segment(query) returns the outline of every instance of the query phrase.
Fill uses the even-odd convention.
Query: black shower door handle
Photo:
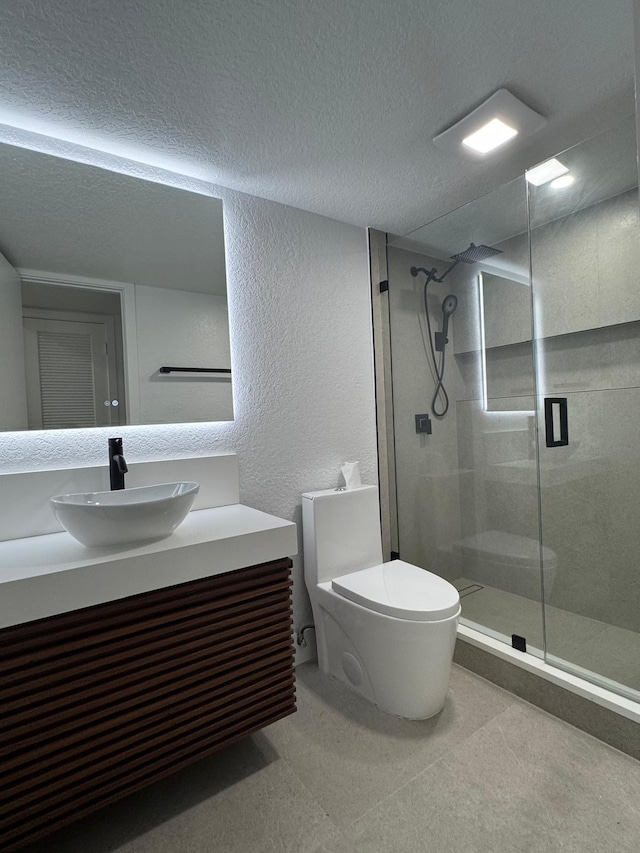
[[[545,407],[545,434],[547,447],[554,447],[565,446],[569,444],[568,431],[568,418],[567,397],[549,397],[544,399]],[[559,413],[560,439],[555,439],[554,418],[554,410],[556,406]]]

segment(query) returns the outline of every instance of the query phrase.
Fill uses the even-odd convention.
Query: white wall
[[[226,423],[120,428],[128,460],[149,460],[236,450],[240,461],[240,496],[243,503],[297,522],[301,521],[300,496],[303,491],[337,485],[340,466],[347,459],[360,459],[365,483],[377,481],[370,303],[366,235],[363,229],[242,194],[221,190],[224,202],[235,421]],[[42,470],[67,465],[106,463],[107,438],[112,430],[0,433],[0,471]],[[294,615],[296,627],[312,619],[302,576],[302,559],[297,557],[294,566]]]
[[[161,365],[230,368],[228,310],[225,296],[141,285],[135,285],[140,410],[144,422],[153,424],[178,423],[187,419],[195,421],[224,421],[233,419],[232,385],[230,378],[193,374],[179,374],[160,375],[158,371]]]
[[[26,428],[27,422],[24,363],[22,310],[20,280],[17,272],[9,262],[0,253],[0,336],[3,358],[7,359],[0,367],[0,430],[12,430]]]

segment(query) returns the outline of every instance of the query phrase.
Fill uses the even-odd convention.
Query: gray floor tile
[[[321,674],[315,664],[307,664],[297,669],[299,705],[298,713],[275,724],[266,730],[266,736],[331,818],[340,826],[346,826],[383,799],[516,700],[505,692],[457,666],[453,667],[449,694],[444,710],[431,720],[421,721],[403,720],[380,711],[334,679]]]
[[[442,713],[430,721],[412,722],[386,715],[310,664],[298,668],[299,712],[257,734],[27,849],[23,853],[276,853],[514,853],[637,853],[640,827],[640,763],[454,665],[449,698]]]
[[[357,853],[418,853],[448,851],[480,853],[545,853],[562,850],[572,853],[598,853],[615,850],[619,853],[636,853],[640,834],[640,764],[582,733],[525,704],[509,708],[346,830],[346,842],[334,846],[333,853],[353,850]]]
[[[312,853],[341,835],[289,768],[274,752],[261,732],[193,766],[118,803],[28,848],[27,853],[103,853],[110,851],[121,853],[250,853]]]
[[[175,853],[182,850],[191,853],[248,853],[314,853],[322,843],[338,837],[336,828],[283,762],[277,761],[245,779],[241,786],[229,788],[217,795],[214,802],[205,801],[120,848],[121,853]]]
[[[506,711],[496,722],[505,743],[529,769],[535,792],[566,849],[573,851],[637,851],[640,832],[640,762],[606,745],[594,738],[528,705]]]

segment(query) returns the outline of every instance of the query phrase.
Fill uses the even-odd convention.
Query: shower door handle
[[[567,398],[555,397],[549,397],[544,399],[545,407],[545,434],[547,447],[554,447],[565,446],[569,444],[568,431],[568,415]],[[556,440],[555,433],[554,415],[558,412],[559,420],[560,436]]]

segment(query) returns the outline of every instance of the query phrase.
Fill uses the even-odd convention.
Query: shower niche
[[[635,117],[617,127],[557,155],[574,180],[563,188],[529,183],[525,175],[405,236],[388,241],[390,359],[393,388],[393,462],[397,500],[397,524],[393,546],[401,557],[446,577],[460,588],[464,623],[508,644],[513,634],[526,638],[528,652],[631,698],[640,700],[640,581],[636,556],[640,551],[640,457],[636,426],[640,416],[640,227]],[[431,355],[432,332],[442,324],[442,303],[450,294],[457,302],[448,324],[446,358],[441,378]],[[432,434],[415,434],[413,412],[425,412],[441,382],[450,403],[444,413],[431,410]],[[453,263],[471,243],[495,250],[474,262]],[[449,271],[444,282],[428,272],[433,269]]]

